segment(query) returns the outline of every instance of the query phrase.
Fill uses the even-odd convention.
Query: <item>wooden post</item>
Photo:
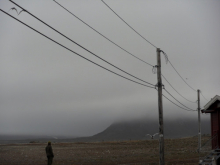
[[[164,158],[164,140],[163,123],[163,113],[162,96],[162,87],[161,70],[161,60],[160,53],[161,51],[158,47],[157,50],[157,73],[158,85],[157,83],[158,89],[158,104],[159,120],[159,149],[160,159],[159,164],[161,165],[165,165]]]
[[[200,152],[201,146],[201,127],[200,112],[200,90],[197,90],[198,102],[198,152]]]

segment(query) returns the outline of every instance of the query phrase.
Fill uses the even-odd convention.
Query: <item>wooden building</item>
[[[202,109],[202,113],[210,113],[211,119],[211,130],[212,144],[212,148],[213,150],[218,149],[220,148],[220,96],[217,95],[213,98],[205,105],[203,111]]]

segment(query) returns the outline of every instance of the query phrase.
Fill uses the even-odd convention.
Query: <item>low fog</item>
[[[0,97],[0,134],[16,134],[58,136],[90,136],[102,131],[115,122],[127,120],[136,120],[146,118],[146,120],[158,120],[158,97],[156,89],[143,86],[118,76],[82,58],[45,38],[2,12],[0,12]],[[169,60],[178,72],[174,70],[170,63],[166,63],[165,57],[161,53],[162,73],[168,81],[164,79],[162,81],[166,90],[170,92],[176,99],[189,108],[197,110],[197,89],[201,90],[201,109],[213,97],[220,94],[219,82],[220,40],[220,2],[212,0],[206,1],[176,1],[170,0],[160,1],[104,0],[107,4],[131,26],[148,40],[166,53]],[[70,38],[107,61],[137,77],[155,85],[157,84],[157,76],[152,70],[156,63],[156,48],[141,38],[100,1],[89,0],[71,1],[57,1],[92,27],[116,43],[142,60],[147,61],[150,65],[146,64],[117,47],[64,10],[53,1],[14,0],[21,6]],[[32,17],[26,12],[17,15],[16,11],[9,8],[16,7],[19,12],[21,9],[9,1],[0,0],[1,9],[18,19],[72,50],[102,66],[135,81],[141,82],[102,61],[58,34]],[[163,97],[164,122],[180,118],[197,120],[197,111],[185,111]],[[164,90],[163,94],[178,105],[183,107]],[[209,120],[209,115],[202,114],[202,120]]]

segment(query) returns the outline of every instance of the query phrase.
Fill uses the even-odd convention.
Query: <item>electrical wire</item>
[[[161,74],[164,79],[176,92],[183,98],[188,101],[193,103],[197,103],[197,101],[194,102],[189,100],[179,93],[171,84],[165,77],[165,76],[162,75],[164,74]]]
[[[186,106],[179,101],[171,94],[165,89],[164,89],[168,94],[180,104],[185,107],[184,110],[186,108],[190,111],[197,111],[195,110],[194,110]]]
[[[103,69],[104,69],[118,76],[133,82],[140,85],[151,88],[155,89],[155,87],[149,86],[138,82],[133,80],[121,75],[106,68],[92,61],[76,52],[68,48],[56,41],[47,36],[40,32],[28,25],[14,17],[7,13],[1,9],[0,10],[1,11],[12,18],[16,20],[22,24],[26,26],[34,31],[48,39],[53,42],[69,51],[88,61],[102,68]]]
[[[129,52],[121,47],[117,44],[112,41],[96,30],[89,25],[81,19],[72,13],[60,4],[54,0],[54,2],[55,2],[60,6],[71,14],[76,18],[82,22],[96,32],[118,47],[130,54],[136,58],[147,64],[151,66],[154,66],[146,62],[141,59],[140,59]],[[126,72],[110,63],[96,55],[90,51],[86,49],[74,41],[73,41],[64,35],[47,24],[32,14],[28,12],[31,15],[40,21],[54,30],[66,38],[70,40],[85,50],[86,50],[97,57],[109,64],[120,70],[125,73],[133,77],[151,85],[153,85],[134,76]],[[168,59],[167,54],[162,51],[165,56],[167,62],[168,61],[169,61],[174,70],[175,70],[182,79],[189,87],[195,91],[197,91],[194,89],[187,83],[185,81],[182,77],[177,71],[170,61]],[[125,23],[139,35],[143,38],[143,36],[141,35],[126,22],[115,12],[102,0],[103,3],[108,7]],[[162,75],[163,77],[168,83],[179,95],[185,99],[190,102],[192,102],[184,97],[170,84],[166,78]],[[15,3],[13,1],[9,0],[10,1],[18,6],[27,12],[28,11],[24,9]],[[144,38],[145,40],[151,44],[149,41]],[[155,48],[157,47],[153,45]],[[171,96],[175,99],[172,95]],[[204,96],[203,97],[207,100]],[[181,104],[179,101],[178,102]],[[183,103],[182,105],[184,106]],[[195,103],[194,101],[193,103]]]
[[[150,85],[155,86],[155,85],[139,78],[123,70],[107,61],[97,55],[84,47],[71,39],[60,32],[43,21],[37,17],[26,10],[11,0],[8,0],[18,6],[20,8],[24,10],[29,14],[34,17],[34,18],[38,20],[47,26],[61,35],[67,39],[80,47],[93,55],[98,58],[112,66],[121,71],[129,75],[130,76],[139,80]]]
[[[119,18],[128,26],[142,38],[154,47],[157,48],[157,47],[148,40],[145,38],[132,27],[123,19],[111,8],[108,4],[103,1],[105,0],[101,0],[115,15]],[[167,56],[165,52],[161,51],[162,52],[164,53],[165,57],[166,58],[167,58],[166,60],[170,63],[173,68],[181,78],[192,90],[197,91],[189,85],[182,77],[172,64],[170,61]]]
[[[148,40],[145,38],[132,27],[121,17],[106,3],[105,4],[104,0],[101,0],[119,19],[120,19],[128,26],[137,34],[146,41],[154,47],[157,48],[157,47]],[[186,82],[175,68],[168,58],[167,54],[163,51],[161,51],[164,55],[167,63],[168,61],[176,72],[181,78],[192,90],[197,91],[193,88]],[[192,103],[196,103],[197,102],[193,102],[187,99],[184,97],[178,92],[173,87],[162,74],[163,77],[176,92],[181,96],[188,101],[192,102]],[[189,108],[184,105],[177,100],[165,89],[165,91],[169,94],[178,102],[185,107],[189,109],[191,110],[189,111],[196,111],[194,110]],[[168,97],[167,99],[169,100]],[[154,71],[154,68],[153,69]]]
[[[189,110],[182,107],[178,105],[172,101],[167,97],[163,94],[162,94],[164,98],[165,98],[172,103],[178,107],[184,110],[189,111],[197,111],[195,110]]]
[[[183,78],[175,68],[169,59],[169,62],[173,68],[176,72],[181,78],[190,88],[196,92],[198,91],[196,90],[189,85]]]
[[[201,89],[200,92],[201,94],[205,100],[209,101],[210,100],[206,99],[207,98],[203,96],[205,95],[203,95]]]
[[[143,39],[149,43],[151,45],[156,48],[157,48],[157,47],[144,37],[139,33],[132,27],[123,19],[112,9],[109,5],[102,0],[101,1],[116,15],[119,19],[120,19],[128,26],[137,34]]]
[[[182,97],[186,100],[193,103],[196,103],[197,101],[194,102],[189,100],[179,93],[171,84],[165,77],[165,75],[164,77],[162,73],[161,76],[165,79],[163,80],[167,81],[168,84]],[[164,51],[160,50],[160,53],[161,51],[164,55],[166,63],[168,63],[169,60],[167,55]],[[156,66],[154,66],[152,70],[152,71],[155,75],[156,71],[155,69],[158,67]]]
[[[189,85],[183,78],[173,65],[169,59],[168,60],[168,61],[172,67],[176,72],[179,76],[188,86],[189,87],[196,92],[198,91],[196,90]],[[167,54],[163,51],[161,51],[164,55],[168,57]]]
[[[71,12],[66,8],[55,0],[53,0],[53,1],[65,10],[76,18],[90,28],[104,38],[119,48],[132,56],[141,61],[147,64],[148,65],[153,67],[153,65],[141,59],[128,51],[117,44],[101,33],[87,23]]]

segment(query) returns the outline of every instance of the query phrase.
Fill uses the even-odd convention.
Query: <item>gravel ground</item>
[[[158,140],[147,140],[143,141],[137,141],[115,142],[108,142],[86,143],[52,143],[53,151],[55,156],[53,161],[53,165],[149,165],[157,165],[159,161]],[[46,143],[31,143],[29,144],[4,144],[0,145],[0,165],[47,165],[47,160],[45,151]],[[199,159],[199,155],[196,151],[197,145],[198,145],[197,138],[187,138],[181,139],[165,140],[165,158],[166,164],[172,165],[191,165],[198,164]]]

